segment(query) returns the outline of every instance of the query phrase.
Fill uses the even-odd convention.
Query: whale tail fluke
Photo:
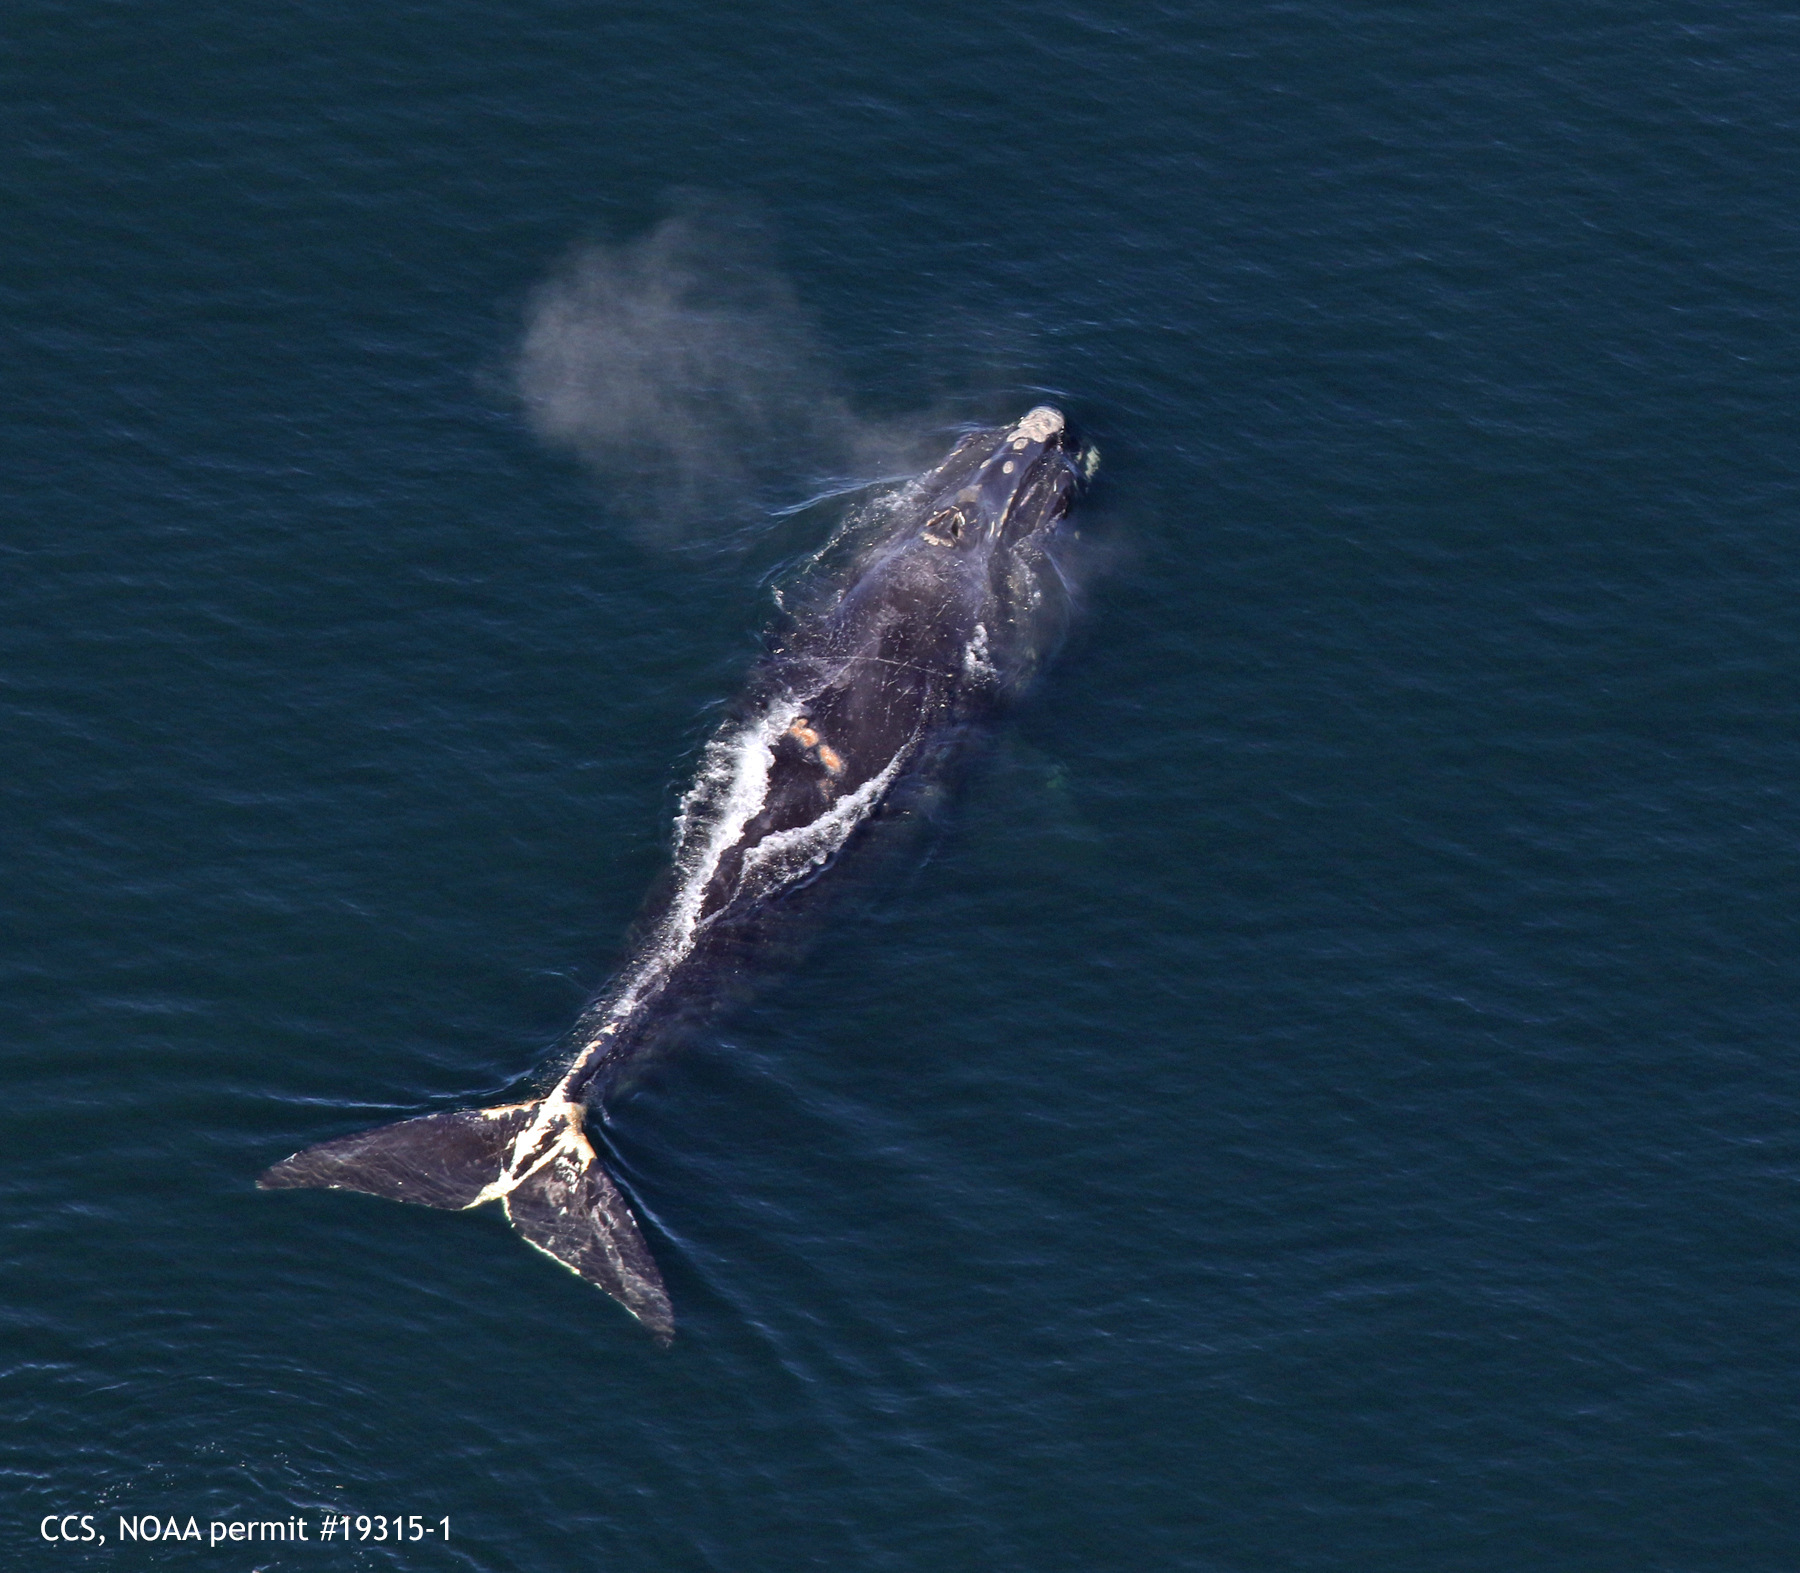
[[[491,1198],[491,1189],[506,1169],[515,1140],[530,1124],[540,1105],[529,1103],[497,1108],[454,1111],[415,1118],[310,1147],[271,1167],[258,1178],[259,1188],[332,1188],[349,1190],[446,1209],[464,1209]]]
[[[580,1107],[558,1099],[423,1116],[310,1147],[271,1167],[257,1181],[262,1189],[333,1187],[456,1211],[499,1199],[524,1240],[617,1299],[665,1346],[673,1336],[672,1307],[653,1259],[624,1198],[599,1161],[583,1130]]]
[[[545,1160],[538,1162],[505,1194],[504,1205],[514,1227],[529,1244],[601,1288],[627,1308],[666,1347],[674,1332],[673,1309],[655,1263],[621,1192],[596,1157],[578,1121],[572,1121]]]

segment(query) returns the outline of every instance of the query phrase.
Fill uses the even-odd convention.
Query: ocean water
[[[1800,1447],[1800,547],[1800,209],[1800,15],[1741,4],[928,5],[187,5],[18,3],[0,64],[0,733],[0,968],[0,1566],[558,1570],[1778,1570],[1796,1565]],[[606,1133],[677,1307],[671,1350],[489,1218],[253,1188],[258,1171],[307,1142],[500,1094],[537,1068],[623,953],[688,771],[774,614],[770,591],[834,527],[838,488],[900,472],[952,428],[1049,398],[1069,409],[1106,459],[1086,510],[1084,613],[1056,663],[980,751],[905,867],[857,871],[808,955],[617,1100]],[[119,1519],[272,1520],[417,1514],[435,1533],[411,1543],[120,1543]],[[43,1540],[43,1515],[87,1514],[106,1543]]]

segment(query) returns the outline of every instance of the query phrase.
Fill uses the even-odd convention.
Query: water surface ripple
[[[116,1546],[119,1512],[263,1518],[341,1509],[452,1517],[448,1547],[263,1547],[234,1568],[723,1569],[1790,1569],[1800,1425],[1800,1059],[1796,1055],[1796,292],[1800,21],[1764,6],[1415,6],[763,5],[753,21],[694,6],[88,6],[21,0],[0,74],[0,338],[0,718],[7,740],[0,1059],[0,1463],[3,1565],[224,1566],[224,1551]],[[1108,458],[1086,525],[1102,566],[1065,656],[981,756],[919,859],[856,885],[809,959],[618,1102],[608,1131],[682,1321],[665,1355],[596,1291],[516,1246],[499,1220],[251,1189],[257,1171],[305,1142],[503,1091],[537,1064],[621,956],[683,780],[770,617],[767,582],[830,527],[832,506],[673,539],[646,532],[632,497],[536,438],[512,377],[533,294],[578,244],[621,248],[692,210],[739,215],[817,374],[872,433],[1066,402]],[[770,508],[831,484],[782,453],[753,466]],[[106,1548],[44,1546],[49,1512],[98,1513]]]

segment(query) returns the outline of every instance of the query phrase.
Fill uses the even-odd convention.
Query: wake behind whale
[[[627,1203],[596,1155],[583,1127],[586,1109],[670,1016],[706,992],[710,974],[743,958],[773,903],[829,866],[903,779],[922,770],[1021,685],[1042,655],[1062,597],[1055,538],[1093,459],[1079,453],[1058,410],[1039,405],[1010,427],[967,433],[936,466],[877,501],[849,556],[754,670],[742,706],[709,743],[676,817],[673,877],[642,942],[617,980],[583,1013],[574,1030],[574,1053],[557,1084],[540,1100],[424,1116],[311,1147],[269,1168],[258,1181],[263,1188],[340,1188],[456,1210],[498,1201],[525,1240],[617,1299],[664,1342],[673,1335],[673,1311],[659,1272]]]

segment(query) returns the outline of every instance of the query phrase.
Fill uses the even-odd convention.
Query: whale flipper
[[[502,1199],[511,1222],[528,1243],[617,1299],[665,1345],[673,1336],[673,1310],[652,1256],[622,1194],[601,1165],[583,1131],[578,1105],[534,1102],[422,1116],[310,1147],[271,1167],[257,1181],[261,1189],[333,1187],[455,1211]]]

